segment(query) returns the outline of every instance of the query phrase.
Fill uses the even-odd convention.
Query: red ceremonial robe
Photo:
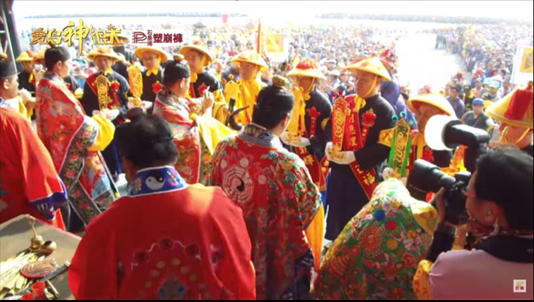
[[[46,73],[39,83],[37,90],[37,98],[36,117],[38,134],[44,144],[49,151],[60,177],[66,186],[69,198],[69,202],[72,206],[75,213],[85,225],[96,215],[107,208],[115,198],[112,181],[100,153],[92,148],[104,130],[94,119],[86,116],[82,106],[57,75],[53,73]]]
[[[314,264],[312,249],[305,232],[320,208],[321,202],[318,187],[314,184],[304,163],[297,155],[284,149],[279,139],[268,130],[251,122],[238,136],[231,137],[220,142],[214,155],[212,180],[215,185],[221,186],[228,196],[242,208],[253,246],[253,259],[256,272],[256,289],[258,299],[306,299],[309,295],[311,271]]]
[[[211,167],[212,155],[216,148],[218,142],[225,137],[234,134],[231,130],[218,121],[211,117],[202,115],[200,101],[187,98],[182,98],[172,94],[165,86],[157,96],[154,106],[153,114],[158,115],[167,121],[171,129],[173,135],[173,139],[178,151],[178,157],[174,167],[189,184],[200,183],[208,186]]]
[[[200,171],[205,170],[208,163],[202,163],[203,143],[200,134],[199,128],[191,117],[192,114],[196,114],[200,110],[200,106],[189,99],[176,97],[165,87],[156,97],[154,105],[153,114],[160,116],[167,121],[173,134],[173,139],[179,154],[175,166],[176,170],[183,176],[187,183],[192,184],[199,182],[206,184],[205,178],[201,174],[206,175]]]
[[[230,200],[220,188],[186,184],[173,167],[166,166],[139,170],[130,185],[129,196],[120,198],[105,212],[95,218],[87,228],[74,256],[69,271],[69,284],[75,299],[256,299],[254,271],[251,261],[251,246],[241,209]]]
[[[9,109],[0,108],[0,142],[1,146],[0,157],[0,223],[22,214],[29,214],[61,229],[65,229],[59,208],[65,202],[67,197],[66,190],[55,169],[50,155],[27,121],[16,112]]]

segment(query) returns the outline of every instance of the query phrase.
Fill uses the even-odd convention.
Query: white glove
[[[32,97],[30,92],[29,91],[25,89],[22,89],[18,91],[17,94],[21,98],[24,103],[24,104],[31,103],[35,103],[36,99]]]
[[[355,156],[353,151],[346,151],[334,152],[333,144],[332,142],[328,142],[325,149],[325,153],[329,161],[342,165],[348,165],[355,161]]]
[[[386,167],[382,172],[382,178],[385,180],[391,177],[393,172],[393,169],[390,167]]]
[[[153,105],[153,103],[149,101],[142,101],[144,105],[144,109],[146,110],[150,109]]]
[[[308,146],[311,144],[309,139],[304,137],[301,137],[297,140],[291,138],[289,133],[288,132],[284,132],[281,137],[282,140],[285,144],[290,146],[303,148]]]
[[[204,92],[203,98],[202,101],[202,105],[203,111],[204,111],[209,108],[211,108],[214,102],[215,102],[213,93],[206,89]]]
[[[112,121],[115,119],[116,119],[120,112],[118,109],[104,109],[97,113],[101,115],[105,118],[111,121]]]

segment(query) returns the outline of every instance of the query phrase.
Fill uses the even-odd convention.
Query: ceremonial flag
[[[262,48],[263,46],[261,42],[262,42],[262,34],[261,25],[261,21],[262,20],[258,19],[258,24],[257,41],[257,53],[260,54],[261,54],[263,50]]]
[[[520,46],[517,50],[514,59],[513,69],[511,77],[511,82],[518,85],[526,85],[530,81],[532,81],[533,71],[533,47],[524,46]]]

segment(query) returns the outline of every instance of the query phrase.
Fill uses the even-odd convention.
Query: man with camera
[[[476,165],[476,170],[471,177],[465,190],[459,189],[461,182],[457,182],[446,190],[442,188],[436,195],[435,200],[439,215],[439,225],[434,234],[434,238],[425,260],[421,261],[413,283],[414,291],[419,298],[430,299],[532,299],[533,263],[533,220],[532,213],[533,195],[532,191],[533,171],[533,158],[518,150],[493,149],[488,151],[479,158]],[[461,233],[456,225],[462,220],[461,215],[468,217],[466,226],[468,231],[475,239],[475,244],[472,250],[463,249],[450,251],[453,244],[455,229],[457,234]],[[462,198],[454,192],[464,192]],[[458,238],[460,242],[466,238]]]

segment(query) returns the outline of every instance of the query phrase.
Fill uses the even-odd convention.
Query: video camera
[[[465,193],[466,187],[469,181],[471,174],[475,169],[476,161],[479,155],[485,153],[490,136],[486,131],[463,124],[458,120],[448,116],[442,115],[436,115],[429,119],[425,128],[425,139],[429,147],[434,150],[449,150],[458,146],[463,145],[467,146],[464,156],[464,162],[466,169],[470,172],[461,172],[452,177],[442,171],[436,166],[422,159],[416,160],[407,180],[407,187],[414,198],[423,199],[427,192],[437,192],[441,187],[445,188],[446,192],[444,196],[445,208],[445,219],[450,222],[456,224],[462,224],[467,222],[467,214],[465,208],[465,204],[466,198]]]

